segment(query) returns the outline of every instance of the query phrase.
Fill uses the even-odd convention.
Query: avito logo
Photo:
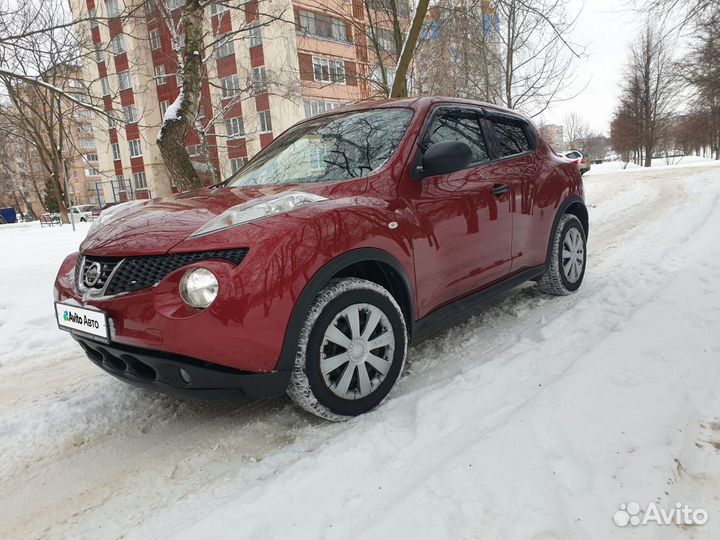
[[[95,320],[91,319],[86,316],[77,314],[70,311],[66,310],[63,315],[63,321],[70,322],[80,324],[92,328],[99,329],[99,322]]]

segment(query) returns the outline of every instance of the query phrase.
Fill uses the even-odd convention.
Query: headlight
[[[269,216],[290,211],[303,206],[326,200],[328,198],[310,193],[290,191],[278,196],[250,201],[230,208],[201,227],[192,234],[190,238],[201,236]]]
[[[216,276],[208,270],[201,268],[196,268],[187,271],[182,278],[180,282],[179,289],[180,294],[184,302],[193,308],[204,309],[211,305],[217,296],[219,288],[218,282]]]

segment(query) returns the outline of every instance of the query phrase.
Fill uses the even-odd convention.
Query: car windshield
[[[258,156],[228,180],[228,185],[232,187],[280,184],[292,184],[340,180],[364,177],[382,167],[392,155],[403,138],[413,114],[413,110],[398,108],[384,108],[372,110],[343,113],[313,119],[292,128],[275,142],[267,151]]]

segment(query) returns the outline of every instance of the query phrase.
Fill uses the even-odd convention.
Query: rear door
[[[488,114],[484,121],[484,126],[492,142],[493,155],[495,159],[492,165],[492,173],[497,182],[510,185],[510,204],[513,226],[511,249],[512,266],[510,272],[513,273],[543,263],[537,259],[537,253],[543,253],[547,246],[538,246],[538,220],[545,217],[536,213],[538,197],[542,197],[542,180],[544,173],[536,153],[537,143],[533,132],[528,123],[523,118],[501,114]]]
[[[510,269],[510,251],[512,231],[509,193],[498,187],[491,172],[489,148],[481,124],[482,111],[478,108],[441,106],[435,109],[420,140],[420,155],[434,143],[448,141],[462,141],[469,145],[473,154],[473,161],[466,169],[449,174],[431,176],[416,180],[407,179],[401,184],[400,193],[416,217],[417,223],[413,241],[417,284],[418,309],[421,317],[444,304],[466,295],[507,275]]]

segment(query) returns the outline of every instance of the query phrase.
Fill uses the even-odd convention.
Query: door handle
[[[509,185],[507,184],[495,184],[492,189],[491,191],[493,196],[497,197],[501,197],[503,194],[507,193],[510,189]]]

